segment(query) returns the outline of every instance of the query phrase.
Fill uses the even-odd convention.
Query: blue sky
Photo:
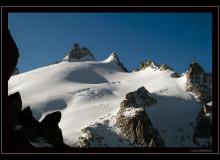
[[[160,64],[165,63],[170,65],[179,73],[185,72],[193,59],[199,62],[207,72],[211,72],[212,68],[212,17],[211,13],[9,13],[8,18],[8,26],[20,52],[20,56],[18,66],[20,72],[24,72],[41,67],[54,62],[62,60],[69,51],[73,44],[77,43],[82,47],[88,47],[97,60],[105,60],[112,52],[116,52],[123,63],[130,71],[138,67],[140,62],[145,60],[150,59]]]

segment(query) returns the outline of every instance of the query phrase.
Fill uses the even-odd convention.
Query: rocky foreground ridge
[[[14,93],[8,96],[8,125],[7,132],[8,130],[8,141],[7,148],[10,152],[11,149],[17,149],[44,148],[52,147],[59,148],[68,148],[68,146],[63,143],[63,139],[62,132],[58,125],[60,121],[61,117],[61,112],[57,111],[47,115],[41,122],[36,121],[34,117],[32,116],[32,112],[29,106],[22,110],[22,100],[19,92]],[[8,32],[9,53],[8,80],[12,76],[16,66],[18,60],[19,54],[17,47],[9,31]]]

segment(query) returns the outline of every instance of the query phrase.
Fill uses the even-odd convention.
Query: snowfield
[[[23,109],[30,105],[34,117],[40,122],[47,114],[58,110],[62,112],[62,117],[59,125],[62,131],[65,143],[76,148],[79,136],[88,136],[87,132],[82,133],[82,129],[89,127],[104,138],[103,142],[111,147],[129,146],[124,140],[120,140],[120,130],[114,126],[115,121],[115,117],[120,107],[120,102],[124,99],[126,94],[134,91],[143,86],[157,99],[157,103],[147,108],[146,111],[154,127],[158,129],[165,142],[165,147],[195,147],[192,140],[193,132],[193,127],[195,124],[196,118],[201,109],[200,105],[191,94],[185,91],[186,76],[183,74],[178,78],[172,77],[173,71],[168,70],[162,71],[149,67],[144,70],[126,73],[118,66],[115,59],[110,57],[103,61],[94,61],[72,62],[65,61],[20,74],[11,77],[8,83],[8,95],[19,91],[23,102]],[[102,144],[93,144],[95,146],[106,147]],[[127,113],[127,116],[132,116],[131,110]],[[97,127],[96,123],[101,123],[101,127]]]

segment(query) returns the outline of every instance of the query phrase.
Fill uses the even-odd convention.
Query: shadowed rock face
[[[196,119],[196,125],[194,129],[194,133],[193,138],[194,143],[201,147],[201,146],[206,147],[211,147],[212,145],[212,140],[211,142],[212,136],[212,103],[208,103],[204,105],[203,106],[201,110]],[[206,139],[206,144],[200,144],[198,140],[198,138],[201,138]]]
[[[212,79],[210,74],[207,74],[199,64],[195,62],[194,62],[191,64],[190,65],[186,75],[187,79],[186,86],[186,91],[194,93],[197,98],[201,103],[205,104],[211,101],[212,101]]]
[[[19,92],[17,92],[9,96],[8,97],[8,134],[9,136],[8,141],[9,139],[8,146],[9,148],[14,146],[17,142],[19,140],[17,140],[18,138],[23,139],[17,135],[15,129],[18,123],[18,120],[19,114],[22,108],[22,103],[21,98]],[[17,64],[18,58],[19,56],[18,49],[8,29],[8,53],[9,57],[8,62],[8,80],[9,80],[13,73]],[[23,145],[21,145],[21,147],[28,146],[28,143],[23,143]]]
[[[158,130],[154,128],[145,110],[145,107],[148,107],[156,103],[156,101],[144,87],[140,87],[137,91],[133,92],[127,94],[124,101],[121,102],[120,109],[117,115],[117,125],[121,130],[124,137],[133,144],[136,144],[142,147],[164,147],[165,145],[163,140],[160,135]]]
[[[18,123],[18,120],[19,114],[22,108],[22,103],[21,98],[19,92],[17,92],[13,94],[8,97],[8,120],[10,128],[14,128]]]
[[[42,120],[41,124],[49,128],[56,128],[57,127],[59,122],[60,122],[61,118],[61,112],[57,111],[58,112],[54,112],[50,114],[49,114]]]
[[[193,93],[197,100],[201,103],[202,107],[201,110],[196,119],[196,125],[194,128],[193,142],[198,146],[203,147],[211,147],[212,143],[211,139],[212,135],[212,107],[209,102],[213,101],[212,100],[212,79],[211,74],[206,73],[203,69],[198,63],[194,62],[190,65],[186,75],[187,79],[186,86],[186,91],[191,92]],[[200,144],[199,138],[200,139],[206,139],[206,144],[204,143]]]
[[[17,64],[17,63],[19,56],[18,49],[9,31],[8,32],[8,46],[9,44],[8,53],[9,57],[8,66],[8,81],[9,79],[13,73]]]
[[[18,122],[19,129],[17,129],[17,134],[18,134],[20,138],[21,136],[23,141],[20,141],[19,144],[14,144],[18,146],[23,143],[28,143],[30,146],[30,141],[38,141],[37,139],[40,137],[44,139],[46,143],[48,143],[55,147],[65,147],[65,145],[63,142],[63,138],[61,130],[58,125],[59,121],[60,123],[61,116],[61,112],[58,111],[47,115],[43,120],[41,123],[35,120],[33,116],[32,117],[32,112],[30,109],[30,107],[27,107],[21,111],[19,115]]]
[[[170,70],[173,71],[173,70],[170,66],[166,64],[162,64],[159,69],[162,71],[166,70]]]
[[[201,66],[196,62],[192,62],[194,63],[190,64],[189,69],[187,74],[187,78],[195,77],[196,78],[200,78],[197,76],[203,73],[205,73],[205,72]]]
[[[55,146],[60,147],[64,146],[63,142],[63,138],[61,129],[59,128],[58,123],[60,122],[61,118],[61,112],[57,111],[47,115],[42,121],[41,123],[40,123],[43,129],[44,136],[42,137],[45,137],[48,141],[49,142]]]

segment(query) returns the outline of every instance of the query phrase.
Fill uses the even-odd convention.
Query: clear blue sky
[[[82,47],[88,47],[96,58],[98,60],[105,60],[113,51],[116,52],[123,63],[129,70],[139,67],[140,62],[147,59],[151,59],[160,64],[165,63],[170,65],[179,73],[185,72],[193,59],[199,62],[207,72],[211,72],[212,68],[212,17],[211,13],[9,13],[8,20],[9,29],[20,51],[20,56],[18,66],[20,72],[23,72],[38,68],[54,62],[62,60],[69,51],[73,44],[77,42]]]

